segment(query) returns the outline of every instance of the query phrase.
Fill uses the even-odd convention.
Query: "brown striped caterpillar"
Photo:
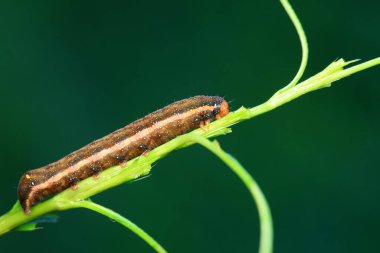
[[[196,128],[202,127],[211,121],[223,117],[229,113],[229,107],[227,102],[223,98],[215,96],[197,96],[178,101],[152,113],[104,137],[93,142],[55,162],[40,168],[26,172],[20,179],[18,187],[18,198],[26,214],[30,213],[30,208],[37,203],[49,196],[62,191],[70,187],[75,189],[78,182],[91,176],[96,176],[102,171],[113,166],[124,163],[163,144],[176,137]]]

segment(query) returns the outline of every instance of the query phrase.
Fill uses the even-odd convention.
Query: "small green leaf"
[[[57,215],[49,214],[50,215],[46,215],[32,221],[24,224],[15,229],[18,231],[24,231],[22,232],[29,231],[33,231],[35,230],[42,229],[42,227],[36,227],[41,223],[55,223],[58,221],[58,217]]]
[[[27,223],[22,225],[15,230],[19,231],[26,232],[37,230],[40,229],[42,229],[42,227],[37,227],[37,223]]]

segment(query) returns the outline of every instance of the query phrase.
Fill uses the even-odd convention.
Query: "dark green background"
[[[295,31],[278,1],[201,1],[130,1],[121,3],[117,1],[11,1],[0,3],[0,85],[1,143],[0,212],[5,213],[15,201],[18,179],[23,172],[42,166],[150,112],[176,100],[199,94],[221,95],[230,101],[233,111],[243,105],[251,107],[262,102],[294,76],[300,61],[300,46]],[[240,160],[259,182],[271,205],[274,221],[276,252],[379,252],[380,202],[380,158],[379,154],[380,128],[380,70],[378,66],[340,81],[332,87],[305,96],[272,112],[235,126],[233,134],[218,138],[223,148]],[[256,208],[243,185],[218,159],[197,145],[173,153],[156,164],[150,177],[141,181],[120,186],[95,196],[93,200],[125,215],[148,232],[171,252],[257,252],[259,234]],[[305,76],[314,74],[338,57],[367,60],[380,56],[380,3],[370,0],[357,1],[336,0],[332,1],[292,1],[308,35],[310,47],[310,61]],[[0,238],[0,252],[152,252],[148,245],[128,230],[104,217],[86,210],[60,212],[60,221],[33,233],[12,232]]]

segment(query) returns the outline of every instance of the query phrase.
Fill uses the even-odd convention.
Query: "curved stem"
[[[237,160],[227,153],[223,151],[217,142],[213,143],[207,139],[198,135],[192,134],[187,136],[190,140],[195,142],[203,146],[221,159],[226,165],[230,167],[233,172],[239,177],[248,189],[256,203],[258,211],[260,222],[260,240],[259,253],[271,253],[273,248],[273,230],[272,219],[270,209],[266,199],[258,184]]]
[[[301,44],[302,50],[302,58],[301,63],[299,69],[297,73],[290,83],[276,93],[280,93],[296,85],[301,78],[304,72],[307,65],[308,57],[308,48],[307,37],[297,16],[293,9],[287,0],[280,0],[280,1],[296,29]]]
[[[140,237],[152,247],[157,252],[162,253],[166,253],[167,251],[156,241],[148,234],[131,221],[117,213],[107,208],[88,200],[84,200],[82,201],[74,202],[70,203],[69,209],[70,208],[78,208],[80,207],[89,209],[108,217],[126,227],[132,231]]]

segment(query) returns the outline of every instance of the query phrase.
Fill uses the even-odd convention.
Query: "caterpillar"
[[[132,159],[148,152],[156,147],[161,145],[178,136],[197,128],[202,127],[211,121],[223,117],[229,113],[229,108],[228,104],[222,97],[214,96],[196,96],[175,102],[140,119],[128,125],[73,152],[57,161],[40,168],[28,171],[22,175],[18,185],[18,198],[25,214],[29,214],[31,207],[48,197],[71,187],[74,191],[78,182],[92,176],[97,176],[102,171],[113,166],[123,164]]]

